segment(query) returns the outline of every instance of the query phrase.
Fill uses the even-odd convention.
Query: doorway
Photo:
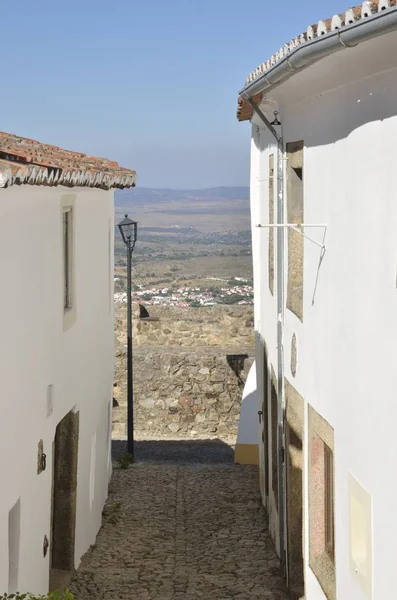
[[[290,383],[285,378],[286,422],[286,476],[287,542],[288,580],[289,588],[293,598],[303,598],[305,593],[303,548],[304,544],[303,499],[303,464],[304,460],[303,451],[304,419],[304,400]]]
[[[262,439],[264,455],[264,489],[266,500],[268,503],[269,489],[269,386],[268,363],[268,359],[266,346],[264,344],[263,353],[263,391],[262,414]]]
[[[50,591],[57,589],[62,589],[67,586],[74,568],[77,484],[78,445],[79,433],[79,413],[71,411],[57,425],[53,447],[53,467],[51,536],[50,575]]]

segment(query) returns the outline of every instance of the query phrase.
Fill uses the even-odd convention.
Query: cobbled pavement
[[[232,462],[233,454],[230,447],[219,442],[159,442],[137,442],[137,463],[124,470],[115,467],[109,493],[109,499],[104,511],[104,520],[95,545],[85,556],[69,587],[79,600],[288,600],[285,585],[279,574],[279,562],[270,536],[258,489],[258,473],[255,467],[236,465]],[[123,450],[123,443],[115,443],[115,456]]]

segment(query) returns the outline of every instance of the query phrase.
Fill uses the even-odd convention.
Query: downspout
[[[278,460],[278,488],[279,504],[278,508],[279,522],[280,555],[282,575],[287,578],[286,541],[286,522],[285,518],[286,510],[285,485],[285,408],[284,385],[284,352],[283,343],[284,321],[284,284],[285,274],[284,270],[285,252],[285,228],[280,226],[277,230],[277,346],[277,434]],[[276,140],[277,144],[277,225],[284,224],[284,145],[283,138],[276,130],[262,111],[251,98],[247,96],[247,100],[255,112]]]

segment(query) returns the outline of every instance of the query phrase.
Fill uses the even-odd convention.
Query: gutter
[[[246,84],[239,94],[242,98],[248,100],[258,93],[266,92],[290,78],[297,71],[303,70],[327,56],[340,50],[357,46],[360,43],[395,30],[397,26],[397,6],[385,10],[368,17],[364,17],[351,24],[347,25],[309,41],[299,46],[288,53],[276,64],[258,77],[253,82]]]

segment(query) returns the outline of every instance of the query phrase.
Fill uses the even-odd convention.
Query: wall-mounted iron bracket
[[[327,229],[327,224],[309,224],[301,223],[303,224],[293,223],[286,223],[284,224],[257,224],[256,227],[261,228],[274,228],[281,227],[290,228],[297,232],[304,237],[322,249],[322,256],[326,252],[325,240]],[[319,242],[308,235],[302,230],[305,228],[324,228],[323,238],[322,242]]]

